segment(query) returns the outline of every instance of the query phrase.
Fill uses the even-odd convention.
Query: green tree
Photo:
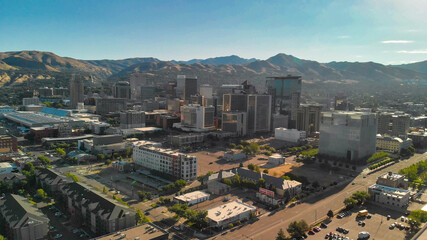
[[[335,215],[334,214],[332,210],[329,210],[327,214],[328,217],[331,218]]]
[[[66,154],[66,152],[61,148],[56,148],[56,152],[61,156],[65,156]]]
[[[135,210],[137,211],[137,223],[138,225],[143,224],[149,222],[151,222],[151,220],[144,215],[141,211],[140,209]]]
[[[47,165],[51,163],[51,161],[45,156],[41,155],[36,158],[40,161],[42,161],[40,162],[44,165]]]
[[[347,209],[353,208],[357,203],[357,201],[351,197],[347,198],[345,198],[344,201],[344,203]]]
[[[258,180],[257,186],[260,187],[265,188],[265,179],[261,178]]]
[[[31,162],[26,162],[28,163],[25,163],[23,170],[27,171],[31,173],[35,171],[35,167],[34,166]]]
[[[105,162],[105,163],[107,166],[111,165],[112,162],[111,159],[107,159]]]
[[[103,154],[98,154],[97,157],[98,160],[103,161],[105,159],[105,155]]]
[[[43,201],[47,201],[48,200],[48,196],[47,195],[43,189],[37,189],[36,194],[37,197]]]
[[[356,203],[360,205],[365,203],[370,197],[369,193],[368,193],[365,191],[357,191],[357,192],[352,194],[352,198],[358,202]]]
[[[236,173],[233,180],[233,184],[236,186],[240,186],[241,184],[240,176]]]
[[[254,171],[255,167],[255,165],[251,163],[248,165],[248,169]]]
[[[264,173],[268,174],[269,172],[269,170],[268,169],[264,169],[263,172]]]
[[[278,233],[276,239],[277,240],[287,240],[290,238],[287,238],[282,228],[281,228]]]
[[[423,223],[427,221],[427,211],[419,210],[413,210],[415,211],[411,211],[409,216],[408,217],[408,218],[413,219],[421,223]]]
[[[302,237],[305,232],[309,230],[309,227],[305,220],[300,220],[299,222],[295,221],[290,223],[287,229],[288,233],[293,237],[298,238]]]

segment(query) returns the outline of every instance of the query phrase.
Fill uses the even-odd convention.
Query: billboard
[[[263,188],[259,188],[259,192],[266,195],[273,197],[274,197],[274,192],[270,190]]]

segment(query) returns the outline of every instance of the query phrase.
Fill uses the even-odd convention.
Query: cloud
[[[339,39],[347,39],[351,37],[347,35],[341,35],[343,36],[338,36]]]
[[[397,53],[410,54],[427,54],[427,49],[420,49],[418,50],[403,50],[397,51]]]
[[[382,44],[403,44],[412,43],[415,41],[409,40],[384,40],[386,41],[381,41]]]

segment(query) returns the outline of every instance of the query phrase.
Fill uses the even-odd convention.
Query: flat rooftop
[[[396,188],[385,186],[377,184],[375,184],[369,187],[369,188],[374,190],[379,191],[383,193],[388,194],[391,196],[394,195],[392,196],[398,195],[403,196],[411,193],[408,190]]]
[[[193,200],[199,199],[204,197],[208,197],[211,195],[201,191],[195,191],[183,195],[177,196],[174,198],[184,202],[189,202]]]
[[[400,174],[394,173],[386,173],[378,177],[379,178],[383,179],[396,180],[400,179],[405,177],[405,176]]]
[[[208,216],[207,214],[208,219],[212,220],[213,221],[218,222],[235,217],[245,212],[250,211],[256,211],[256,207],[237,201],[233,201],[223,205],[212,208],[208,210]]]
[[[100,240],[114,240],[118,239],[133,240],[137,239],[144,240],[156,239],[160,237],[169,234],[165,230],[158,228],[151,224],[147,223],[141,225],[126,229],[113,233],[95,238],[93,239]]]

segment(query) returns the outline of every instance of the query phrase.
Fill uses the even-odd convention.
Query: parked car
[[[325,223],[323,223],[319,226],[321,226],[321,228],[327,228],[329,226]]]
[[[73,232],[75,234],[79,233],[80,231],[80,229],[74,229]]]
[[[312,230],[311,229],[308,233],[308,234],[313,235],[316,233]]]
[[[391,216],[389,215],[387,215],[387,220],[390,220]]]

